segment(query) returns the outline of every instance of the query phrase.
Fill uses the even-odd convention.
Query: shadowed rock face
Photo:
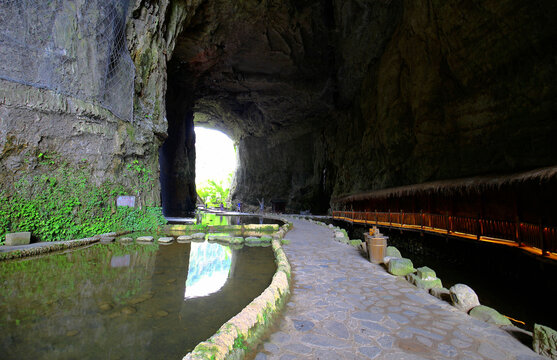
[[[252,205],[261,197],[287,200],[290,208],[326,211],[331,195],[488,173],[504,173],[556,164],[557,148],[550,140],[556,136],[556,49],[557,29],[550,24],[557,8],[552,0],[534,4],[515,0],[501,1],[286,1],[244,1],[239,4],[214,0],[201,4],[178,38],[169,69],[169,86],[183,89],[190,94],[196,123],[209,124],[230,134],[239,144],[240,169],[237,174],[234,197]]]

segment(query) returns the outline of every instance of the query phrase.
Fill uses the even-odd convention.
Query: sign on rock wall
[[[131,207],[135,207],[135,196],[119,196],[117,199],[117,206],[119,207],[124,206]]]

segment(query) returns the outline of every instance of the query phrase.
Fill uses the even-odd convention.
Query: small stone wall
[[[114,237],[129,233],[129,232],[114,232],[110,233],[102,234],[87,238],[49,243],[43,243],[39,246],[33,246],[33,244],[27,248],[3,252],[0,253],[0,261],[8,260],[41,255],[57,251],[65,250],[84,246],[98,242],[105,237]]]

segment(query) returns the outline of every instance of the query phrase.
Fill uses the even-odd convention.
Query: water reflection
[[[111,262],[110,266],[114,268],[115,267],[129,267],[130,263],[130,254],[125,254],[127,255],[119,256],[114,256],[111,258]]]
[[[192,243],[189,258],[189,263],[184,299],[206,296],[218,291],[225,285],[230,273],[232,262],[232,252],[229,247],[225,247],[215,243],[203,242],[205,243]]]

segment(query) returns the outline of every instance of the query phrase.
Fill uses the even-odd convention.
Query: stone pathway
[[[285,236],[291,243],[283,247],[293,268],[293,284],[292,295],[276,328],[256,352],[255,360],[274,359],[404,359],[408,360],[429,359],[542,359],[536,354],[502,329],[474,319],[444,302],[416,288],[404,280],[388,274],[381,266],[372,264],[362,257],[355,248],[333,241],[333,232],[326,227],[299,220],[292,220],[295,228]]]

